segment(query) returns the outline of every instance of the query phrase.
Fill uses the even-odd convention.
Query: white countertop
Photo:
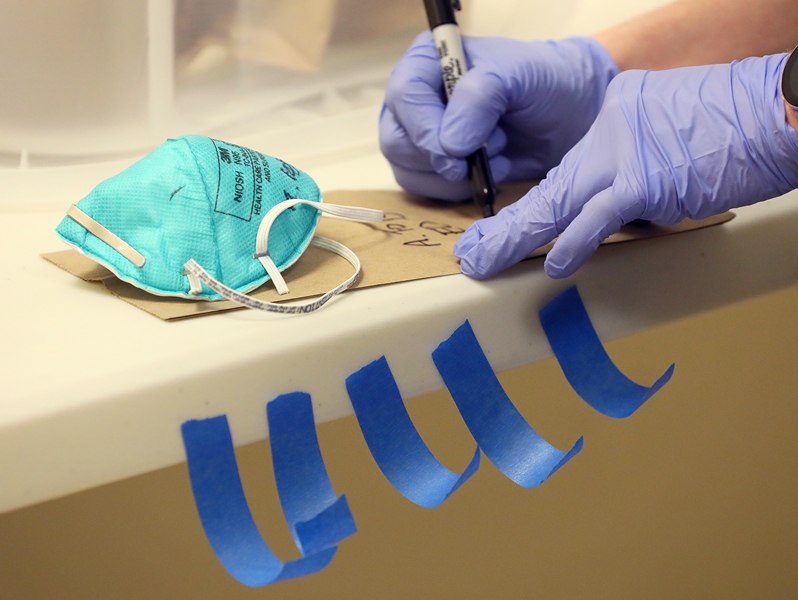
[[[614,339],[798,283],[798,193],[739,211],[736,219],[722,226],[672,237],[602,248],[573,278],[561,282],[546,277],[540,258],[523,263],[491,281],[479,282],[457,275],[345,293],[317,313],[294,317],[239,311],[167,323],[112,297],[99,287],[81,281],[40,258],[39,254],[65,248],[53,231],[69,205],[88,193],[95,184],[128,166],[136,156],[103,163],[33,168],[0,169],[0,310],[2,392],[0,396],[0,513],[178,463],[185,460],[179,428],[184,420],[227,413],[236,445],[266,438],[265,403],[281,393],[302,390],[313,395],[318,422],[352,413],[343,380],[352,372],[385,354],[405,398],[444,387],[429,354],[468,318],[494,369],[498,372],[552,356],[537,318],[537,311],[563,289],[576,283],[602,340]],[[381,91],[367,87],[373,101],[344,112],[307,112],[299,124],[230,138],[235,142],[284,158],[312,175],[324,192],[340,189],[396,189],[392,174],[377,148],[376,127]],[[546,38],[589,33],[659,4],[665,0],[625,1],[585,0],[564,8],[523,7],[517,3],[484,3],[472,8],[472,32]],[[653,365],[652,380],[668,365]]]
[[[43,261],[38,254],[63,248],[53,231],[64,211],[0,212],[0,277],[2,281],[2,393],[0,409],[0,511],[6,511],[181,462],[185,459],[179,429],[184,420],[227,413],[236,445],[266,438],[265,402],[284,392],[304,390],[313,396],[318,422],[330,420],[352,413],[343,381],[349,374],[382,355],[386,355],[405,398],[443,387],[429,354],[467,318],[497,372],[552,356],[537,319],[537,310],[566,287],[576,283],[602,340],[609,340],[798,283],[798,191],[776,200],[739,210],[737,218],[721,226],[670,237],[603,248],[571,280],[553,281],[544,274],[540,259],[525,262],[491,281],[479,282],[457,275],[351,292],[336,299],[318,313],[292,317],[241,311],[166,323]],[[323,189],[395,187],[384,160],[373,150],[311,171]]]

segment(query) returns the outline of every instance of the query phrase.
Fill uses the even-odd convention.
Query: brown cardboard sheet
[[[364,191],[335,191],[324,194],[324,202],[382,209],[386,214],[385,222],[368,224],[322,218],[316,233],[340,241],[356,253],[362,264],[362,274],[354,288],[360,289],[387,284],[459,273],[459,264],[452,251],[457,239],[473,221],[481,217],[479,209],[472,203],[453,205],[415,197],[400,191]],[[73,249],[42,254],[45,259],[88,282],[99,282],[117,297],[164,320],[183,318],[242,308],[232,301],[201,301],[155,296],[118,279],[109,270]],[[352,265],[333,253],[311,246],[295,264],[283,273],[291,292],[280,297],[268,281],[250,295],[266,301],[287,301],[322,295],[352,274]],[[733,218],[732,212],[699,221],[685,220],[674,226],[664,227],[648,224],[627,226],[603,243],[613,243],[640,240],[693,230],[723,223]],[[501,186],[497,200],[497,209],[516,200],[528,190],[530,184],[521,182]],[[545,255],[551,244],[535,251],[530,258]]]

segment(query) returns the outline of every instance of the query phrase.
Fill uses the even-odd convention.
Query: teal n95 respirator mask
[[[323,203],[320,190],[311,177],[283,161],[240,146],[200,136],[192,135],[170,140],[121,173],[99,184],[90,194],[71,207],[55,231],[69,245],[112,270],[122,280],[157,295],[209,300],[228,298],[251,308],[288,313],[308,312],[320,307],[332,296],[354,285],[361,266],[355,254],[336,241],[314,235],[321,213],[338,218],[371,222],[384,220],[382,211]],[[292,306],[264,302],[245,294],[271,279],[280,295],[289,292],[281,272],[296,262],[310,244],[338,253],[352,264],[356,274],[317,300]]]

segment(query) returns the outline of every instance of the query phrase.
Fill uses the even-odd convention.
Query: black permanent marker
[[[460,10],[459,0],[424,0],[425,7],[441,65],[442,75],[447,101],[459,79],[468,71],[460,34],[455,17],[455,10]],[[474,198],[481,207],[485,217],[494,215],[495,188],[486,151],[484,146],[465,158],[468,165],[468,174]]]

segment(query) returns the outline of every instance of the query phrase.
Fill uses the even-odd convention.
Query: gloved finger
[[[517,202],[503,209],[495,216],[475,222],[460,238],[455,245],[454,253],[460,260],[461,272],[476,279],[485,279],[521,261],[537,248],[551,241],[558,233],[550,214],[549,203],[541,186],[536,186]]]
[[[503,153],[507,143],[507,137],[505,131],[500,127],[495,127],[490,133],[485,143],[486,151],[490,159]]]
[[[567,154],[560,165],[550,170],[545,179],[515,203],[501,210],[495,217],[474,223],[477,232],[462,236],[455,248],[455,254],[460,258],[461,272],[477,279],[487,278],[524,259],[536,249],[550,242],[571,223],[581,211],[584,204],[602,190],[612,186],[615,170],[612,158],[600,144],[607,138],[600,135],[594,136],[588,135]]]
[[[465,74],[458,83],[453,92],[443,116],[440,128],[440,142],[445,151],[455,156],[465,156],[473,152],[485,143],[491,132],[495,129],[500,118],[507,111],[509,93],[502,79],[484,67],[476,66]]]
[[[445,108],[440,63],[430,34],[426,32],[417,38],[413,45],[396,65],[391,75],[385,94],[385,104],[405,131],[409,140],[427,156],[429,163],[436,172],[451,180],[463,178],[461,162],[444,151],[439,140],[439,131]]]
[[[450,181],[435,172],[429,171],[408,170],[392,164],[392,168],[396,182],[408,193],[424,197],[453,201],[464,201],[470,197],[471,191],[468,180]]]
[[[595,251],[606,238],[619,230],[621,226],[639,217],[643,212],[644,204],[637,194],[621,183],[616,183],[611,187],[601,191],[586,203],[580,212],[560,235],[546,259],[544,267],[548,275],[553,278],[565,278],[574,273]]]
[[[378,124],[379,132],[379,140],[381,151],[390,163],[408,170],[431,171],[432,167],[428,156],[412,142],[404,128],[396,119],[392,111],[388,107],[383,107]],[[486,145],[486,149],[489,157],[495,157],[503,150],[506,144],[507,136],[501,128],[495,128],[489,136]],[[457,169],[448,172],[449,176],[455,175],[457,180],[463,180],[467,174],[467,167],[465,159],[459,159]]]
[[[552,158],[545,152],[549,149],[542,146],[540,152],[532,154],[529,150],[526,151],[527,155],[513,153],[508,147],[507,154],[511,159],[512,167],[507,179],[514,180],[539,180],[544,178],[551,167],[550,162]]]
[[[410,193],[425,197],[453,201],[463,201],[472,197],[470,182],[466,179],[456,182],[449,181],[431,170],[422,171],[407,169],[397,165],[391,164],[395,179],[400,186]],[[491,170],[495,181],[500,182],[505,180],[510,169],[510,163],[507,158],[500,155],[490,159]]]
[[[433,171],[430,154],[416,145],[411,139],[403,125],[399,123],[394,114],[389,108],[384,107],[380,116],[378,125],[380,149],[388,161],[393,165],[409,171]],[[453,181],[460,181],[466,178],[467,172],[467,165],[465,160],[451,157],[451,163],[442,175]]]

